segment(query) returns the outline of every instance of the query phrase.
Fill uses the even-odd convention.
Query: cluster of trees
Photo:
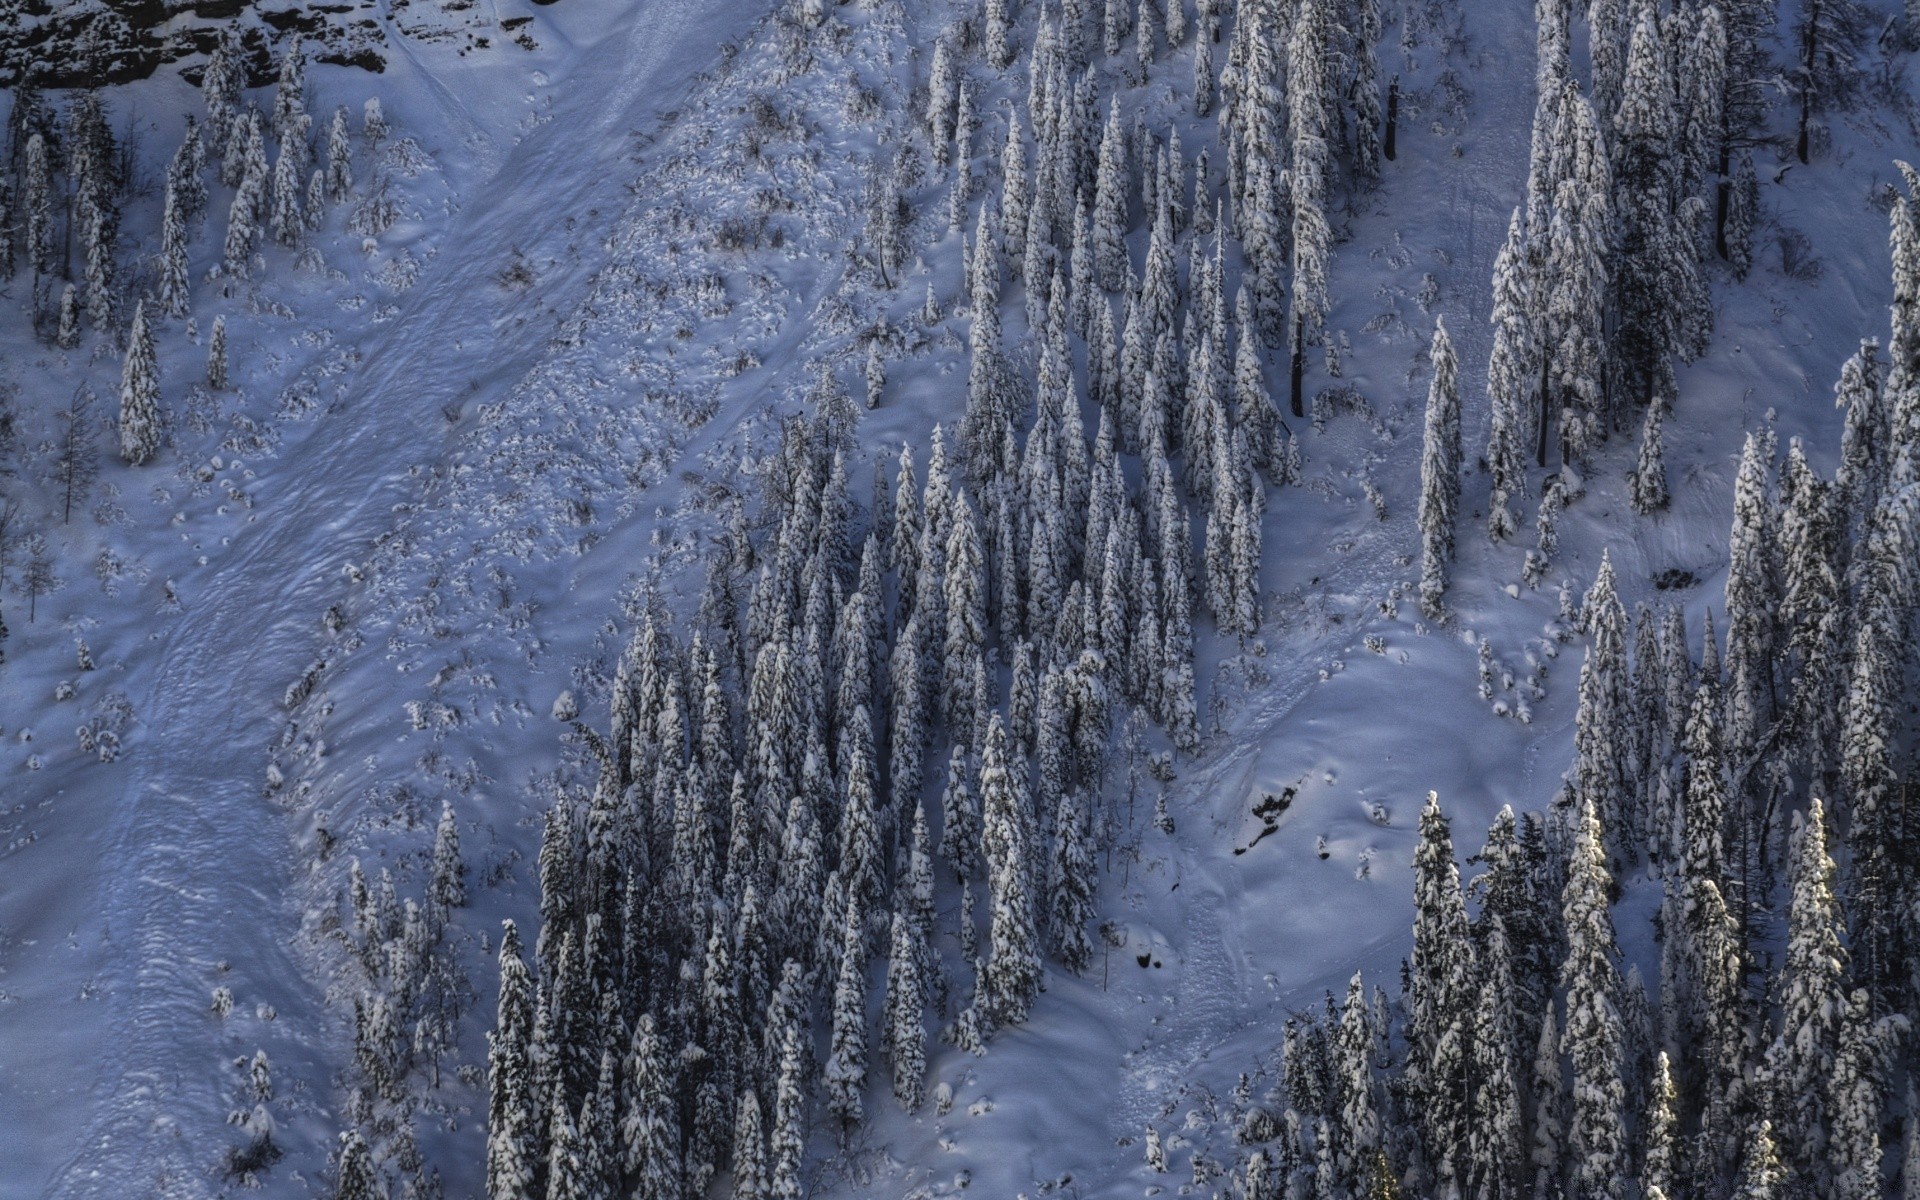
[[[1344,1008],[1288,1029],[1284,1092],[1246,1140],[1261,1144],[1241,1173],[1247,1197],[1379,1195],[1378,1155],[1415,1194],[1503,1197],[1877,1197],[1886,1194],[1884,1139],[1898,1112],[1904,1123],[1903,1185],[1911,1195],[1920,1165],[1920,1103],[1890,1103],[1912,1064],[1907,1037],[1920,1010],[1920,874],[1903,717],[1916,701],[1911,673],[1920,570],[1920,393],[1913,384],[1920,290],[1913,197],[1893,205],[1893,365],[1870,339],[1844,367],[1835,394],[1846,415],[1839,465],[1831,478],[1814,469],[1797,439],[1781,458],[1769,434],[1749,436],[1736,482],[1723,645],[1709,617],[1696,657],[1680,609],[1628,618],[1605,558],[1577,616],[1590,641],[1581,675],[1572,769],[1545,818],[1501,812],[1476,859],[1482,874],[1462,888],[1447,821],[1430,798],[1415,859],[1416,918],[1399,1011],[1365,1001],[1357,977]],[[1665,893],[1654,922],[1659,978],[1651,988],[1621,958],[1610,909],[1621,879],[1642,868]]]
[[[1771,71],[1759,43],[1772,27],[1772,5],[1763,0],[1661,9],[1651,0],[1601,0],[1587,8],[1590,81],[1584,92],[1574,77],[1570,56],[1572,7],[1568,0],[1539,0],[1536,107],[1525,205],[1516,211],[1494,273],[1493,342],[1486,379],[1492,419],[1486,457],[1491,477],[1488,533],[1498,541],[1517,533],[1529,487],[1528,459],[1545,468],[1556,441],[1562,472],[1549,480],[1538,511],[1541,542],[1528,575],[1537,579],[1550,557],[1555,516],[1580,490],[1579,478],[1600,441],[1637,419],[1642,426],[1642,458],[1631,497],[1638,512],[1664,508],[1667,492],[1660,457],[1660,426],[1675,397],[1673,363],[1702,353],[1710,333],[1706,259],[1716,248],[1739,278],[1749,268],[1757,195],[1749,149],[1764,114],[1761,89]]]
[[[351,864],[347,919],[337,931],[362,976],[353,997],[354,1059],[338,1176],[341,1195],[366,1200],[380,1194],[374,1148],[399,1179],[404,1200],[437,1200],[442,1192],[438,1172],[426,1163],[417,1145],[414,1116],[418,1101],[409,1083],[417,1073],[439,1087],[441,1062],[456,1046],[460,1020],[475,998],[449,932],[453,911],[467,903],[466,875],[452,803],[443,803],[421,897],[402,899],[390,868],[382,868],[377,880],[369,881],[357,859]]]
[[[1260,629],[1260,534],[1268,488],[1297,478],[1299,451],[1268,394],[1266,350],[1290,343],[1296,359],[1323,336],[1335,172],[1362,186],[1376,171],[1380,123],[1370,6],[1348,25],[1333,5],[1248,5],[1235,25],[1219,95],[1227,171],[1127,115],[1124,87],[1104,99],[1102,54],[1134,81],[1162,54],[1190,50],[1208,112],[1219,7],[1067,3],[1032,22],[1024,99],[984,138],[979,89],[1010,78],[1022,34],[995,3],[939,40],[932,58],[923,126],[928,158],[949,174],[945,222],[961,258],[969,369],[958,425],[934,431],[926,461],[877,462],[870,508],[849,495],[855,404],[829,375],[814,392],[815,417],[791,424],[763,485],[761,531],[736,507],[688,634],[654,603],[614,672],[607,734],[588,728],[569,698],[556,711],[597,754],[598,786],[551,809],[540,859],[541,925],[530,964],[514,930],[502,944],[500,1009],[490,1048],[489,1196],[565,1200],[618,1188],[650,1196],[696,1195],[721,1178],[748,1200],[800,1195],[811,1083],[845,1127],[864,1119],[876,1040],[893,1095],[909,1109],[923,1102],[929,1012],[941,1014],[943,1037],[971,1051],[1031,1010],[1049,953],[1069,971],[1088,966],[1113,729],[1126,710],[1160,723],[1175,748],[1197,748],[1196,618],[1244,638]],[[897,159],[878,171],[867,243],[877,286],[897,286],[912,212]],[[868,366],[869,404],[884,397],[885,370]]]
[[[184,137],[166,167],[157,254],[123,255],[122,215],[129,198],[137,146],[114,137],[99,90],[83,91],[62,113],[30,80],[17,89],[8,122],[8,155],[0,177],[0,278],[27,277],[30,313],[39,336],[63,349],[74,348],[87,329],[125,344],[119,423],[120,454],[130,465],[144,464],[159,451],[164,433],[153,325],[188,317],[193,287],[188,257],[212,203],[208,175],[232,191],[222,252],[212,277],[245,276],[263,238],[293,249],[322,224],[327,209],[354,195],[353,134],[346,108],[337,108],[323,138],[317,137],[305,100],[305,57],[297,39],[283,53],[269,113],[250,103],[235,26],[228,26],[212,52],[201,79],[206,121],[189,116]],[[207,371],[209,387],[226,387],[225,338],[217,320]],[[375,146],[386,135],[378,101],[367,102],[362,133]],[[381,221],[384,205],[364,206],[353,215],[355,227]],[[278,148],[269,167],[268,140]]]

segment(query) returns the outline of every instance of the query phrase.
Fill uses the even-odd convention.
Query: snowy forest
[[[1920,170],[1920,5],[1876,0],[487,0],[396,0],[295,8],[0,2],[0,1112],[0,1197],[631,1200],[1187,1196],[1202,1200],[1920,1200]]]

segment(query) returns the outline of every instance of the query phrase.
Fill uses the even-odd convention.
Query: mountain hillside
[[[864,1195],[1687,1198],[1920,1195],[1912,1023],[1920,997],[1920,848],[1912,812],[1920,545],[1920,204],[1912,22],[1886,0],[1497,0],[868,0],[709,5],[682,0],[414,0],[352,7],[21,5],[1,37],[8,154],[0,169],[0,975],[0,1199],[121,1195],[536,1200]]]

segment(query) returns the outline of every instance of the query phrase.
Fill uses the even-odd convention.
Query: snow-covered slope
[[[195,248],[195,333],[170,322],[160,342],[174,444],[157,468],[105,467],[89,511],[50,531],[65,587],[7,611],[0,893],[0,1197],[219,1193],[228,1112],[251,1107],[236,1060],[263,1049],[274,1064],[276,1138],[288,1156],[260,1181],[278,1195],[324,1194],[354,1036],[337,900],[352,858],[417,896],[441,799],[454,802],[473,894],[452,935],[476,993],[441,1087],[426,1098],[418,1136],[452,1195],[479,1194],[486,1089],[454,1068],[483,1066],[499,918],[534,919],[540,813],[581,764],[548,709],[569,688],[601,719],[609,670],[652,588],[674,612],[690,612],[723,501],[752,483],[781,417],[803,409],[822,366],[854,389],[861,338],[882,315],[910,350],[890,365],[889,403],[862,416],[856,481],[960,412],[967,370],[963,333],[915,315],[929,283],[946,312],[960,298],[959,239],[945,232],[943,176],[914,185],[906,284],[875,296],[857,265],[870,163],[903,135],[932,42],[958,12],[941,3],[843,9],[810,49],[755,4],[567,0],[508,14],[536,48],[499,39],[484,53],[391,30],[387,75],[315,67],[312,111],[381,96],[395,136],[356,168],[389,175],[406,211],[387,233],[363,240],[330,216],[316,270],[272,249],[264,277],[225,288],[197,282],[218,257],[219,205]],[[1583,590],[1608,552],[1628,603],[1681,601],[1694,628],[1720,601],[1734,464],[1745,432],[1769,424],[1830,468],[1838,440],[1830,379],[1888,302],[1883,188],[1914,141],[1907,113],[1876,106],[1837,124],[1829,154],[1763,182],[1770,234],[1745,285],[1716,277],[1713,347],[1688,369],[1667,438],[1673,508],[1648,519],[1627,510],[1628,437],[1605,446],[1542,591],[1520,584],[1521,550],[1484,541],[1485,470],[1469,468],[1449,620],[1421,621],[1410,593],[1426,339],[1443,313],[1463,361],[1470,465],[1485,444],[1488,276],[1525,180],[1533,95],[1531,5],[1511,1],[1447,12],[1407,66],[1399,156],[1344,224],[1329,325],[1351,339],[1345,379],[1368,403],[1303,431],[1304,486],[1274,492],[1266,517],[1266,632],[1244,646],[1202,639],[1203,751],[1178,761],[1164,797],[1172,831],[1153,825],[1156,784],[1106,798],[1120,835],[1102,862],[1100,908],[1113,936],[1086,977],[1054,971],[1031,1022],[998,1034],[984,1059],[936,1046],[929,1077],[954,1089],[950,1113],[882,1104],[851,1143],[817,1130],[819,1194],[1129,1194],[1150,1185],[1137,1140],[1149,1122],[1223,1146],[1208,1101],[1272,1058],[1284,1014],[1314,1008],[1356,970],[1389,985],[1408,944],[1415,816],[1429,789],[1445,800],[1464,850],[1500,807],[1544,805],[1569,761],[1578,647],[1556,623],[1559,579]],[[94,334],[71,354],[44,348],[11,309],[2,336],[28,448],[56,436],[66,395],[87,380],[112,409],[119,351]],[[193,94],[165,72],[114,97],[157,178]],[[1195,140],[1211,130],[1186,114],[1191,42],[1128,97]],[[1475,694],[1479,639],[1519,678],[1546,664],[1525,724]],[[191,396],[214,315],[226,314],[237,394]],[[52,512],[58,489],[34,458],[7,489]],[[113,761],[75,741],[73,724],[116,734]],[[1615,919],[1644,963],[1647,934],[1631,903]],[[1785,270],[1799,232],[1821,268]],[[158,199],[132,207],[129,230],[155,228]],[[1017,71],[989,84],[994,104],[1023,92]],[[74,669],[81,637],[97,667]]]

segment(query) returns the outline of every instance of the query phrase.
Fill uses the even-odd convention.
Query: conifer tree
[[[63,349],[71,349],[78,345],[81,333],[80,325],[78,292],[72,283],[63,286],[59,304],[55,341],[56,345]]]
[[[1022,786],[1012,770],[1004,725],[997,711],[991,716],[980,769],[980,791],[984,812],[982,839],[990,888],[989,953],[982,982],[985,1013],[999,1024],[1017,1024],[1027,1017],[1040,983],[1041,963],[1033,897],[1030,861],[1032,830]]]
[[[226,390],[229,385],[224,314],[215,318],[210,331],[207,374],[207,385],[217,391]]]
[[[1571,776],[1577,796],[1593,806],[1609,846],[1625,860],[1635,857],[1640,824],[1634,801],[1637,792],[1631,766],[1636,726],[1632,716],[1624,611],[1618,599],[1610,554],[1603,551],[1602,563],[1582,607],[1582,618],[1593,639],[1581,668],[1575,735],[1575,760]]]
[[[1532,305],[1522,210],[1516,207],[1511,218],[1507,240],[1496,259],[1493,281],[1494,298],[1491,320],[1495,335],[1488,370],[1491,428],[1487,456],[1493,486],[1489,506],[1489,536],[1498,541],[1511,537],[1519,528],[1514,506],[1527,495],[1525,448],[1528,443],[1528,417],[1534,410],[1532,395],[1538,376],[1530,321]]]
[[[162,221],[162,245],[159,266],[158,298],[163,314],[170,317],[183,317],[188,313],[189,289],[186,248],[187,228],[178,187],[170,181],[166,190]]]
[[[997,69],[1004,70],[1013,62],[1013,51],[1010,41],[1010,19],[1007,0],[985,0],[985,53],[988,64]]]
[[[1515,984],[1504,927],[1497,916],[1490,919],[1477,956],[1481,979],[1474,1001],[1469,1078],[1473,1080],[1468,1131],[1469,1171],[1473,1194],[1492,1200],[1518,1200],[1521,1183],[1518,1167],[1523,1160],[1523,1125],[1515,1057],[1518,1030],[1514,1012]]]
[[[1418,520],[1422,539],[1422,571],[1420,585],[1422,608],[1432,618],[1441,613],[1454,549],[1454,529],[1459,497],[1461,460],[1460,417],[1456,358],[1443,322],[1437,319],[1430,350],[1433,372],[1427,400],[1421,474],[1421,495]]]
[[[1083,802],[1077,789],[1067,788],[1060,793],[1058,814],[1054,817],[1054,841],[1050,876],[1048,929],[1056,956],[1070,971],[1082,972],[1090,965],[1093,949],[1088,929],[1094,914],[1095,866],[1089,846]]]
[[[1657,1053],[1653,1078],[1649,1089],[1644,1127],[1645,1150],[1643,1160],[1642,1182],[1645,1195],[1651,1199],[1657,1191],[1660,1196],[1676,1198],[1680,1196],[1681,1169],[1679,1159],[1679,1131],[1676,1093],[1667,1052],[1663,1049]]]
[[[824,1073],[829,1107],[847,1126],[859,1123],[863,1116],[862,1094],[866,1083],[867,1051],[865,998],[866,950],[863,906],[857,897],[849,897],[842,934],[837,979],[833,993],[831,1049]]]
[[[1736,159],[1725,208],[1723,254],[1731,267],[1736,280],[1744,282],[1752,263],[1752,239],[1758,220],[1758,184],[1751,153],[1743,150]]]
[[[1835,1067],[1826,1084],[1830,1125],[1827,1164],[1835,1200],[1875,1200],[1882,1195],[1880,1132],[1884,1115],[1884,1095],[1888,1053],[1896,1038],[1910,1026],[1906,1017],[1897,1014],[1874,1020],[1871,998],[1864,989],[1856,989],[1844,1003]],[[1908,1157],[1909,1173],[1920,1164]]]
[[[327,199],[336,204],[346,200],[351,193],[354,182],[351,159],[351,144],[347,108],[343,105],[337,106],[330,124],[326,154],[325,185]]]
[[[1648,405],[1642,427],[1636,466],[1630,478],[1630,502],[1635,512],[1646,515],[1665,509],[1670,500],[1663,457],[1662,425],[1668,401],[1663,393],[1656,393]]]
[[[382,1200],[382,1191],[370,1149],[358,1130],[349,1130],[340,1134],[341,1145],[335,1192],[335,1200]]]
[[[1125,242],[1128,186],[1125,135],[1120,119],[1118,97],[1111,102],[1099,150],[1093,213],[1093,241],[1095,270],[1100,286],[1108,292],[1118,291],[1124,285],[1129,267]]]
[[[121,457],[131,465],[144,465],[159,451],[161,440],[158,369],[153,338],[142,303],[136,305],[121,382],[119,426]]]
[[[1742,1200],[1782,1200],[1787,1182],[1787,1172],[1779,1157],[1770,1121],[1761,1119],[1752,1126],[1746,1139],[1742,1170],[1736,1195]]]
[[[681,1167],[680,1123],[670,1054],[656,1033],[652,1013],[642,1013],[636,1021],[626,1062],[624,1091],[619,1121],[620,1163],[626,1177],[633,1180],[635,1200],[671,1200],[680,1193]]]
[[[1420,818],[1420,839],[1415,854],[1415,912],[1413,953],[1409,963],[1409,1076],[1420,1103],[1419,1127],[1439,1181],[1464,1188],[1468,1171],[1469,1101],[1468,1076],[1474,1002],[1474,965],[1462,893],[1448,825],[1435,793],[1430,792]]]
[[[1565,1131],[1565,1081],[1560,1058],[1560,1031],[1556,1021],[1553,1002],[1549,999],[1543,1019],[1532,1065],[1530,1091],[1533,1107],[1531,1163],[1534,1168],[1534,1193],[1538,1196],[1559,1195]]]
[[[503,925],[500,953],[500,992],[496,1028],[488,1036],[489,1100],[486,1175],[487,1200],[529,1200],[538,1159],[539,1111],[533,1094],[530,1057],[533,1017],[532,983],[523,959],[515,923],[508,921]]]
[[[1561,970],[1568,1014],[1561,1044],[1573,1067],[1572,1110],[1568,1129],[1573,1194],[1596,1198],[1621,1196],[1627,1161],[1624,1133],[1625,1090],[1623,1080],[1624,1033],[1616,998],[1618,990],[1613,927],[1608,906],[1609,878],[1598,817],[1592,799],[1585,796],[1563,897],[1568,954]]]
[[[1844,963],[1838,907],[1832,889],[1834,865],[1827,851],[1823,805],[1814,797],[1796,835],[1785,956],[1775,984],[1780,1015],[1778,1035],[1769,1053],[1769,1072],[1782,1098],[1787,1158],[1823,1191],[1827,1185],[1825,1168],[1826,1086],[1832,1075],[1846,1001]]]
[[[740,1096],[733,1134],[732,1171],[733,1176],[731,1194],[738,1200],[768,1200],[769,1186],[766,1158],[767,1153],[762,1111],[757,1091],[750,1086],[743,1089]]]
[[[460,857],[458,833],[451,800],[444,800],[436,832],[428,890],[429,899],[439,912],[443,921],[447,910],[467,903],[464,881],[466,866]]]
[[[1643,9],[1633,27],[1626,69],[1625,95],[1616,120],[1615,173],[1621,227],[1617,289],[1621,323],[1615,345],[1627,394],[1642,404],[1672,393],[1672,358],[1686,349],[1686,307],[1697,299],[1691,278],[1695,263],[1692,240],[1676,227],[1678,151],[1673,126],[1671,88],[1666,49],[1661,43],[1658,23],[1651,9]]]
[[[306,226],[301,204],[301,179],[302,169],[297,152],[288,144],[283,142],[273,169],[269,224],[274,241],[281,246],[296,247]]]
[[[926,998],[921,963],[929,956],[919,925],[906,913],[897,909],[893,915],[883,1018],[883,1039],[891,1069],[893,1095],[908,1112],[916,1111],[925,1099],[925,1037],[923,1013]],[[924,835],[924,820],[916,828]]]
[[[788,1024],[785,1029],[777,1078],[774,1121],[770,1136],[770,1162],[768,1195],[771,1200],[799,1200],[804,1195],[800,1175],[804,1153],[804,1097],[801,1073],[803,1069],[801,1032],[796,1024]]]
[[[25,216],[25,258],[36,279],[51,269],[53,249],[53,226],[51,172],[48,149],[43,135],[35,131],[27,141],[24,160],[21,206]]]

